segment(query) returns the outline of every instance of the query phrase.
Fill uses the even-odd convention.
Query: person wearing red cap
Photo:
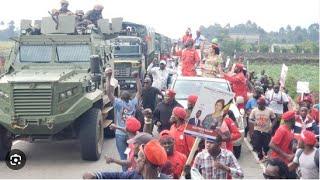
[[[173,109],[176,107],[182,107],[175,99],[175,94],[176,94],[173,90],[169,89],[170,90],[167,90],[164,96],[164,101],[158,104],[153,114],[153,122],[158,128],[158,132],[160,133],[161,131],[166,129],[169,130],[172,124],[170,121],[170,118],[172,114]]]
[[[187,115],[187,119],[189,119],[195,105],[197,101],[198,97],[197,95],[189,95],[187,99],[187,110],[186,108]]]
[[[305,106],[301,106],[299,109],[299,114],[300,115],[296,116],[296,120],[294,128],[294,133],[296,134],[300,134],[303,130],[307,130],[311,131],[317,135],[319,134],[319,128],[317,125],[317,124],[309,113],[310,110]]]
[[[234,71],[235,74],[233,75],[231,75],[227,73],[222,73],[221,76],[225,78],[224,79],[228,80],[231,84],[232,89],[235,94],[235,97],[242,96],[244,99],[246,104],[247,100],[247,81],[245,76],[243,72],[244,66],[243,64],[236,64]]]
[[[159,172],[159,168],[164,165],[167,161],[167,154],[165,150],[161,145],[158,140],[152,140],[145,144],[146,145],[140,147],[140,150],[138,154],[137,160],[137,167],[136,171],[140,174],[141,174],[144,179],[170,179],[170,177],[166,175]]]
[[[258,107],[253,109],[250,114],[249,118],[249,122],[253,124],[254,128],[253,134],[252,138],[254,147],[254,151],[256,151],[258,155],[259,160],[263,160],[264,158],[267,154],[269,150],[269,144],[271,137],[271,128],[272,122],[275,122],[275,118],[276,118],[274,113],[271,109],[266,107],[266,100],[262,97],[260,97],[257,102],[258,106]]]
[[[170,120],[172,123],[170,130],[171,135],[174,137],[175,141],[175,147],[177,151],[187,156],[188,157],[191,150],[194,142],[194,138],[188,135],[185,135],[184,133],[184,129],[185,129],[187,124],[186,123],[185,119],[187,115],[187,114],[184,108],[180,107],[175,107],[173,110]]]
[[[278,158],[282,160],[287,164],[293,160],[294,155],[292,149],[292,142],[294,139],[294,134],[292,131],[294,127],[295,121],[296,112],[294,111],[288,111],[282,115],[282,119],[284,123],[277,129],[275,133],[270,142],[269,146],[272,150],[271,155],[272,158]]]
[[[186,162],[187,158],[185,155],[179,152],[175,149],[174,138],[170,133],[168,130],[165,130],[160,133],[160,144],[163,146],[167,153],[168,160],[171,164],[172,166],[172,170],[173,176],[175,179],[179,179],[182,172],[184,166]]]
[[[317,142],[315,135],[315,134],[310,131],[306,130],[301,133],[298,144],[299,148],[296,152],[293,161],[288,165],[290,170],[293,171],[297,169],[299,167],[301,174],[301,179],[319,179],[319,149],[315,148],[315,145]]]
[[[141,124],[139,120],[138,120],[134,117],[128,117],[126,120],[126,124],[125,128],[122,128],[114,124],[112,124],[110,125],[110,129],[118,129],[128,134],[128,138],[130,139],[135,137],[138,133],[141,127]],[[125,153],[127,156],[127,160],[119,160],[112,157],[105,155],[106,162],[107,164],[114,163],[123,166],[123,168],[129,168],[129,169],[135,166],[134,156],[134,144],[132,143],[130,144],[129,142],[129,145]]]
[[[181,61],[182,63],[182,76],[195,76],[197,75],[196,70],[200,62],[200,58],[197,52],[193,47],[193,43],[194,43],[192,39],[191,39],[187,41],[186,48],[182,53]]]

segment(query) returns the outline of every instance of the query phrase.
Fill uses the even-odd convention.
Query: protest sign
[[[217,128],[225,128],[219,125],[219,123],[223,117],[224,111],[231,103],[235,93],[225,91],[217,88],[215,89],[204,86],[200,91],[200,95],[194,107],[189,120],[188,118],[188,123],[184,133],[197,137],[201,138],[214,140],[217,134],[215,130]]]
[[[305,82],[299,81],[297,83],[297,93],[309,93],[310,92],[309,87],[309,82]]]
[[[285,80],[287,75],[288,69],[288,68],[284,63],[282,66],[280,77],[280,83],[281,87],[285,87]]]

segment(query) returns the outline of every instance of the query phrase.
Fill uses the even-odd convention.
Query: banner
[[[223,115],[230,105],[234,96],[234,93],[221,90],[222,89],[215,89],[204,86],[200,91],[200,95],[191,114],[189,120],[188,118],[188,123],[184,133],[197,137],[207,139],[215,139],[217,134],[215,130],[218,128],[222,129],[228,127],[224,127],[224,122],[222,126],[220,123],[222,121]]]
[[[280,83],[281,87],[285,87],[285,82],[288,70],[288,68],[284,63],[282,66],[280,77]]]

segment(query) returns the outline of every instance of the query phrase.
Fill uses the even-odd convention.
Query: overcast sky
[[[216,23],[223,25],[230,23],[232,26],[237,24],[244,23],[248,20],[255,22],[267,31],[277,31],[280,27],[284,27],[289,24],[293,27],[299,25],[303,27],[307,27],[311,24],[316,22],[319,23],[320,15],[320,5],[319,0],[69,0],[70,4],[69,9],[72,11],[79,9],[86,11],[91,9],[97,2],[105,6],[103,13],[104,18],[119,17],[123,17],[125,21],[131,21],[148,25],[155,28],[159,32],[174,38],[179,37],[183,35],[187,27],[191,27],[194,32],[201,25],[207,26]],[[7,22],[12,19],[20,23],[20,19],[41,19],[41,17],[48,15],[48,10],[60,7],[59,0],[3,0],[0,9],[0,21]]]

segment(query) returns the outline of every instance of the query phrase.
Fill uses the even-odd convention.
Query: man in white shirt
[[[280,91],[280,89],[279,85],[275,85],[273,91],[274,92],[267,93],[266,96],[266,100],[268,101],[269,107],[270,108],[273,110],[275,114],[279,115],[279,116],[283,114],[283,108],[284,104],[288,103],[289,101],[287,95],[283,92]]]
[[[169,74],[176,74],[176,72],[170,69],[167,69],[166,66],[166,61],[162,60],[161,60],[159,64],[159,67],[153,67],[154,63],[153,61],[149,66],[148,65],[147,72],[152,75],[153,79],[153,83],[152,86],[159,89],[160,90],[165,90],[167,89],[167,85],[169,76]]]

